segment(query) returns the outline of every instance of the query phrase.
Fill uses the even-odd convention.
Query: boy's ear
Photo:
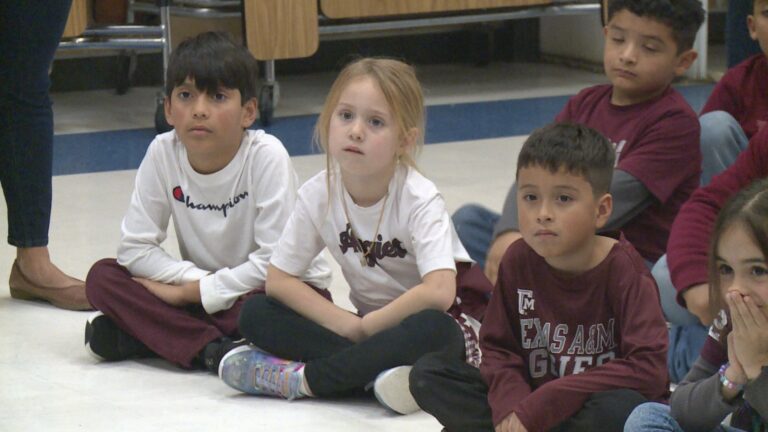
[[[165,118],[167,123],[171,126],[174,126],[171,116],[171,105],[170,98],[166,95],[163,100]]]
[[[757,33],[755,20],[753,15],[751,14],[747,16],[747,25],[749,33],[751,39],[757,41]]]
[[[677,56],[677,63],[674,70],[676,76],[682,76],[690,67],[697,58],[699,53],[694,49],[690,49],[682,53]]]
[[[256,98],[250,98],[243,106],[243,115],[241,123],[241,127],[246,128],[250,127],[255,121],[259,116],[259,112],[257,103]]]
[[[597,199],[596,208],[596,229],[599,229],[605,226],[612,212],[612,197],[610,193],[606,193]]]

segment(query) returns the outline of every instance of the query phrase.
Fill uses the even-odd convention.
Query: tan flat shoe
[[[12,298],[23,300],[31,300],[46,301],[59,308],[71,310],[93,310],[85,295],[85,284],[76,284],[61,288],[47,287],[38,285],[29,280],[22,272],[16,261],[14,261],[9,280],[10,293]]]

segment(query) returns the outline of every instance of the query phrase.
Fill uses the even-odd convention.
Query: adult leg
[[[454,353],[446,350],[425,355],[415,363],[410,375],[410,390],[418,405],[426,412],[432,415],[450,432],[467,432],[494,431],[490,406],[487,401],[488,388],[482,379],[478,369],[469,365]]]
[[[104,259],[94,264],[89,273],[86,282],[86,292],[91,303],[113,321],[121,329],[141,342],[153,352],[164,358],[185,368],[191,368],[195,359],[208,343],[226,336],[218,328],[193,312],[169,305],[154,295],[133,279],[128,270],[113,259]]]
[[[679,425],[672,417],[670,411],[670,406],[658,403],[650,402],[639,405],[634,409],[624,425],[624,431],[629,432],[662,432],[666,431],[671,432],[684,432]]]
[[[487,253],[493,239],[493,232],[500,215],[479,205],[471,204],[460,207],[451,217],[460,240],[472,259],[476,261],[481,267],[484,267]]]
[[[636,391],[625,389],[614,390],[596,393],[586,400],[583,406],[576,414],[553,429],[553,431],[560,432],[613,432],[623,430],[628,417],[637,406],[647,402],[646,398]]]
[[[1,175],[3,187],[8,205],[9,225],[8,242],[17,247],[47,246],[51,204],[53,118],[49,93],[50,82],[48,71],[63,31],[72,0],[59,0],[47,2],[3,2],[0,6],[0,45],[3,54],[0,58],[0,91],[3,117],[0,144],[3,153]]]
[[[701,185],[707,185],[713,177],[728,168],[748,145],[748,139],[741,126],[730,113],[722,111],[714,111],[705,114],[700,117],[701,132],[700,141],[702,156],[702,166]]]
[[[12,295],[16,298],[28,299],[39,298],[51,301],[58,306],[73,309],[91,309],[85,298],[83,283],[68,276],[51,263],[47,247],[51,211],[53,119],[49,94],[50,81],[48,72],[63,31],[72,0],[56,0],[47,2],[9,1],[0,2],[0,117],[0,179],[7,204],[8,218],[8,243],[17,247],[17,258],[11,280]]]

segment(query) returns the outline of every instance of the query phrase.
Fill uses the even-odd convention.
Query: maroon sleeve
[[[497,283],[486,312],[480,334],[481,351],[483,355],[480,371],[489,388],[488,401],[491,408],[494,425],[498,424],[512,412],[517,404],[532,392],[528,379],[527,367],[520,353],[522,352],[519,341],[515,336],[514,329],[518,327],[517,305],[510,287],[517,285],[512,282],[509,269],[514,265],[520,265],[521,260],[513,254],[517,248],[512,245],[504,256],[499,267]]]
[[[561,111],[556,115],[554,122],[557,123],[569,121],[572,121],[573,115],[574,106],[576,102],[575,99],[579,97],[579,95],[571,97]]]
[[[581,373],[562,377],[548,382],[537,388],[513,409],[520,420],[529,431],[548,430],[575,414],[593,393],[625,388],[635,390],[651,400],[660,400],[667,394],[668,380],[666,358],[668,343],[667,327],[661,310],[657,287],[647,270],[639,268],[630,269],[626,268],[621,269],[626,274],[632,274],[634,281],[630,283],[622,283],[620,288],[612,290],[611,302],[620,320],[621,343],[620,348],[622,356]]]
[[[740,190],[756,180],[768,175],[768,128],[764,128],[751,139],[748,147],[727,170],[712,179],[710,184],[697,190],[681,209],[672,226],[667,251],[668,263],[673,284],[678,292],[677,301],[684,306],[681,293],[691,286],[708,282],[707,257],[711,233],[718,213],[726,201]]]
[[[742,112],[741,103],[741,98],[738,97],[738,87],[741,83],[741,78],[737,77],[737,70],[740,71],[740,69],[732,68],[722,77],[713,90],[701,111],[701,115],[713,111],[726,111],[738,119],[738,113]]]
[[[632,148],[618,163],[617,168],[630,174],[642,182],[663,205],[684,184],[694,175],[698,176],[701,170],[700,135],[700,125],[695,113],[688,108],[672,108],[667,111],[660,112],[657,121],[637,136]]]

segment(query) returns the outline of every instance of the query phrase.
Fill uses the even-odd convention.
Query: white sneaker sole
[[[223,380],[223,370],[226,359],[241,352],[245,351],[249,351],[255,349],[249,345],[242,345],[231,350],[224,355],[221,360],[219,364],[218,373],[219,378]]]
[[[104,361],[105,359],[93,351],[90,346],[89,339],[89,333],[92,332],[91,326],[94,320],[99,317],[105,315],[100,311],[96,311],[87,319],[85,333],[85,348],[88,353],[95,359],[99,361]]]
[[[419,411],[421,409],[418,405],[410,392],[409,383],[409,376],[412,366],[401,366],[384,371],[379,374],[374,383],[374,394],[377,400],[385,407],[397,413],[405,415]]]

